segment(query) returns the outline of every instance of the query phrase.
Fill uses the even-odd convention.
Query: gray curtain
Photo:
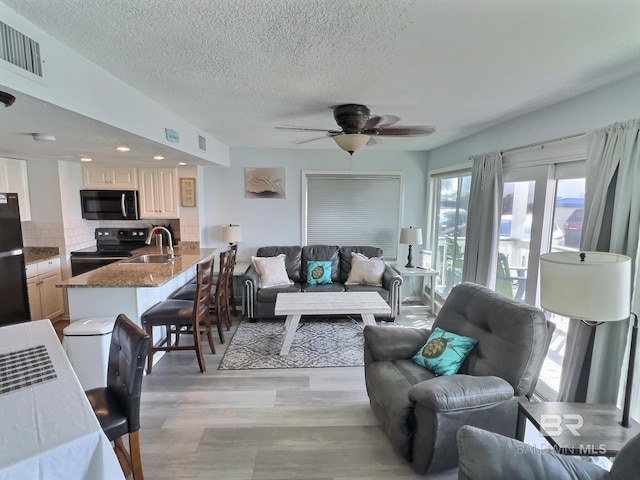
[[[598,129],[587,134],[587,172],[585,198],[585,214],[581,242],[581,250],[607,251],[628,255],[633,259],[632,280],[632,310],[638,312],[638,298],[634,295],[638,272],[637,268],[640,227],[640,192],[636,186],[640,178],[640,118]],[[584,401],[594,403],[618,403],[619,394],[622,390],[621,379],[625,378],[630,322],[613,322],[590,328],[577,320],[571,320],[568,331],[559,397],[559,401]]]
[[[487,154],[472,156],[473,165],[467,221],[462,280],[473,282],[495,289],[498,245],[503,192],[502,157],[500,151]]]

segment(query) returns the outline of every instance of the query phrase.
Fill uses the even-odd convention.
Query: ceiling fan
[[[291,131],[314,132],[326,132],[323,136],[298,142],[298,144],[306,143],[328,137],[332,138],[340,148],[352,154],[364,146],[378,143],[375,137],[382,136],[424,136],[429,135],[435,131],[435,126],[394,126],[401,119],[393,115],[371,115],[369,107],[358,104],[345,104],[334,107],[333,112],[335,121],[342,130],[330,130],[315,128],[291,127],[275,127],[278,129]]]

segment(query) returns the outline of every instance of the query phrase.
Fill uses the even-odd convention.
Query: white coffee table
[[[286,315],[285,330],[285,338],[279,355],[287,355],[302,315],[320,315],[357,314],[361,316],[365,325],[376,325],[375,315],[391,316],[391,308],[383,298],[376,292],[305,292],[301,293],[279,293],[276,300],[275,315]]]

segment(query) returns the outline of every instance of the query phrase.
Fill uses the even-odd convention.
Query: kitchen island
[[[107,317],[115,319],[118,314],[124,313],[134,322],[141,326],[140,317],[148,309],[157,303],[166,299],[170,294],[189,281],[195,276],[197,263],[216,252],[216,248],[191,248],[182,250],[179,246],[175,248],[176,258],[168,263],[130,263],[126,260],[110,264],[95,270],[62,281],[57,287],[66,289],[67,294],[70,320],[72,322],[85,318]],[[133,256],[159,253],[157,247],[146,247],[133,251]]]

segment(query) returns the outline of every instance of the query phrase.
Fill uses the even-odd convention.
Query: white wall
[[[480,154],[587,131],[630,119],[640,117],[640,74],[628,79],[614,83],[550,107],[508,121],[456,142],[444,146],[429,152],[429,169],[433,170],[447,166],[464,163],[470,155]]]
[[[204,246],[222,246],[218,241],[220,224],[241,224],[243,240],[239,245],[238,259],[242,261],[249,260],[259,246],[274,245],[299,245],[301,241],[301,170],[366,171],[404,171],[405,188],[403,225],[424,226],[426,195],[425,197],[427,167],[426,154],[422,152],[399,152],[375,151],[375,147],[367,147],[351,156],[336,147],[334,150],[248,149],[231,149],[231,168],[203,167],[204,203],[202,207],[202,241]],[[245,198],[244,187],[244,167],[286,167],[286,199],[265,199]],[[398,256],[406,258],[406,247],[402,245]]]

